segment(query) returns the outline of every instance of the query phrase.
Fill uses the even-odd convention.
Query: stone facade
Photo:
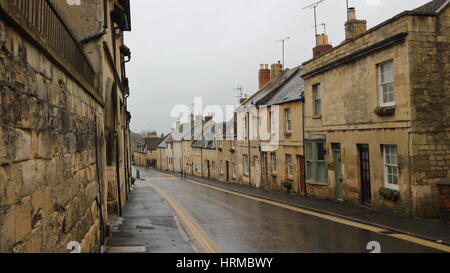
[[[436,182],[444,178],[448,178],[449,162],[446,157],[450,151],[449,124],[448,45],[449,45],[448,24],[448,6],[438,14],[432,13],[406,12],[364,33],[345,42],[324,55],[304,63],[305,93],[305,139],[313,140],[322,139],[325,145],[327,181],[308,180],[308,193],[317,198],[337,199],[336,165],[341,165],[343,177],[343,200],[352,203],[361,204],[363,197],[361,174],[360,145],[367,145],[370,158],[370,205],[375,209],[392,212],[408,216],[435,217],[439,214]],[[395,146],[397,150],[398,165],[398,184],[399,200],[391,200],[382,196],[381,189],[386,188],[387,182],[383,149],[386,145]],[[391,107],[383,107],[388,110],[387,115],[381,112],[379,66],[386,61],[392,61],[394,78],[395,102]],[[320,84],[322,112],[320,116],[314,115],[314,86]],[[333,155],[335,146],[340,144],[341,163],[334,161]]]
[[[87,59],[95,72],[95,80],[91,82],[59,52],[32,26],[24,23],[22,15],[9,4],[2,1],[0,5],[0,12],[2,16],[0,20],[0,252],[32,253],[49,252],[68,252],[67,245],[73,241],[81,243],[81,252],[98,252],[107,233],[106,223],[108,219],[107,206],[107,140],[106,125],[108,121],[107,115],[111,110],[106,103],[111,93],[106,93],[102,87],[102,76],[106,74],[101,63],[107,60],[87,50]],[[80,23],[69,16],[71,7],[66,6],[65,1],[54,1],[63,21],[73,29]],[[129,154],[125,138],[126,132],[122,131],[123,139],[120,145],[123,178],[129,167],[126,162]],[[129,117],[124,107],[116,111],[122,126],[128,128]],[[91,44],[82,49],[95,48],[97,53],[103,51],[103,45],[98,48]],[[92,23],[99,25],[98,17],[90,17]],[[97,10],[103,12],[102,3]]]

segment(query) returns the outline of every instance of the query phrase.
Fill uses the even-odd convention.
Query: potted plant
[[[395,106],[392,106],[388,107],[378,107],[375,109],[375,113],[379,116],[391,116],[395,114]]]
[[[381,196],[382,196],[387,199],[395,202],[399,200],[400,198],[400,192],[396,190],[385,188],[380,188],[379,192]]]

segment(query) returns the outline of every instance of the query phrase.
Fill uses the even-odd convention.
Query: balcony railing
[[[0,8],[6,9],[6,12],[14,19],[26,20],[27,24],[27,28],[31,28],[33,31],[38,33],[46,42],[61,59],[69,64],[74,70],[78,72],[82,78],[94,88],[95,75],[94,71],[79,43],[69,30],[53,5],[50,0],[6,0]],[[15,18],[19,16],[23,18]]]

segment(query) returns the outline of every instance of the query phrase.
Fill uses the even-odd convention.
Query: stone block
[[[15,209],[16,208],[12,207],[4,211],[0,210],[0,221],[3,225],[0,225],[0,253],[7,253],[11,251],[12,247],[16,241],[16,228],[15,213]]]
[[[15,240],[16,242],[20,242],[31,232],[32,220],[32,214],[31,197],[29,196],[24,198],[23,198],[20,204],[14,206],[15,208],[15,218],[16,236]]]
[[[33,215],[33,219],[39,220],[37,219],[39,218],[44,219],[48,217],[53,211],[54,200],[52,198],[52,190],[50,186],[46,186],[32,194],[31,198],[31,202]],[[38,220],[35,224],[35,226],[37,226]]]
[[[14,143],[14,148],[15,152],[14,161],[18,162],[30,159],[32,152],[32,145],[31,132],[26,131],[18,129],[15,130]]]
[[[20,196],[24,197],[32,194],[38,186],[38,181],[36,180],[37,172],[36,167],[37,169],[37,165],[35,160],[29,160],[31,161],[27,161],[20,163],[22,175],[22,183],[20,187]]]

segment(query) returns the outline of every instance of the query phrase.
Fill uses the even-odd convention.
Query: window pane
[[[324,143],[317,143],[317,160],[321,161],[325,160],[325,154]]]
[[[326,179],[326,173],[325,162],[317,162],[317,179],[320,181],[325,181]]]

